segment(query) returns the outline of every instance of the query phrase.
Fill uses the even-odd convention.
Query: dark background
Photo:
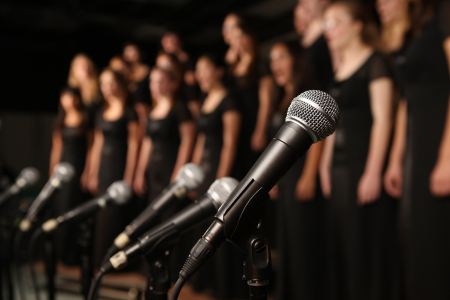
[[[43,0],[3,0],[0,5],[0,47],[2,54],[0,69],[2,74],[2,94],[0,104],[0,110],[30,112],[55,112],[59,98],[59,90],[66,82],[71,59],[77,52],[83,52],[92,57],[99,69],[105,67],[112,56],[121,52],[124,42],[131,40],[139,43],[147,54],[146,62],[153,66],[155,53],[160,49],[159,41],[162,34],[168,29],[178,31],[183,39],[185,47],[194,57],[204,51],[224,51],[226,47],[222,40],[221,31],[222,22],[227,13],[235,11],[250,19],[259,34],[260,43],[268,49],[269,43],[278,37],[295,38],[293,27],[293,10],[298,0]]]

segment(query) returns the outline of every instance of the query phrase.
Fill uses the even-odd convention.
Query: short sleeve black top
[[[180,141],[179,127],[182,123],[193,120],[191,113],[183,102],[178,101],[172,108],[166,117],[162,119],[156,119],[148,118],[146,134],[148,136],[151,138],[153,143],[169,143],[178,144]]]
[[[114,121],[110,121],[104,120],[103,116],[104,110],[102,109],[98,111],[96,121],[96,127],[102,131],[105,140],[105,144],[110,141],[113,142],[123,143],[127,146],[128,132],[128,127],[127,125],[131,122],[137,122],[138,117],[134,109],[130,107],[126,107],[123,114],[119,119]]]
[[[221,148],[222,143],[223,133],[223,122],[222,117],[226,112],[239,109],[233,97],[229,94],[227,94],[213,112],[204,114],[206,113],[201,112],[198,122],[198,132],[205,134],[206,139],[205,142],[205,148],[210,143],[217,141]],[[202,102],[203,104],[204,98]]]
[[[369,84],[373,81],[383,77],[392,78],[392,71],[385,57],[378,52],[374,52],[360,68],[351,76],[347,79],[339,82],[333,81],[329,90],[330,95],[335,99],[339,106],[340,114],[340,121],[336,131],[335,150],[334,162],[349,164],[350,161],[364,164],[368,154],[372,123],[371,101],[370,97]]]

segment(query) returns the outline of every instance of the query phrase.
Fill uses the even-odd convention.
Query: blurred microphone
[[[312,144],[324,139],[335,131],[339,121],[339,109],[334,99],[326,93],[314,90],[305,92],[293,99],[287,113],[286,122],[280,129],[252,168],[215,215],[215,220],[203,236],[192,249],[190,254],[180,273],[179,279],[171,299],[175,299],[185,281],[191,277],[215,252],[225,239],[232,240],[241,233],[257,227],[259,222],[259,214],[265,202],[269,197],[268,193],[280,179],[309,148]]]
[[[14,184],[10,186],[0,194],[0,205],[4,203],[8,198],[18,193],[22,190],[28,187],[34,185],[38,181],[40,176],[39,172],[36,168],[32,167],[28,167],[23,169],[17,178]]]
[[[114,241],[113,249],[111,248],[108,252],[112,251],[111,255],[123,248],[144,232],[152,221],[168,208],[178,201],[184,199],[187,193],[198,188],[204,182],[205,175],[200,166],[192,163],[188,163],[181,168],[178,173],[175,181],[162,191],[160,195],[134,220],[125,228],[124,232],[119,235]]]
[[[131,188],[123,181],[117,181],[109,186],[105,194],[101,196],[95,198],[89,201],[54,219],[51,219],[42,224],[42,228],[43,232],[48,233],[52,232],[58,228],[58,226],[68,222],[72,222],[78,220],[106,207],[116,205],[123,205],[127,203],[131,199],[132,193]]]
[[[37,215],[45,205],[49,201],[47,201],[54,191],[56,189],[60,188],[63,182],[69,182],[73,177],[75,173],[75,169],[71,164],[66,162],[63,162],[55,165],[53,174],[43,188],[37,197],[33,202],[27,212],[26,216],[21,222],[19,228],[22,232],[26,232],[30,229],[32,224],[35,220]]]
[[[101,268],[101,272],[105,273],[113,269],[119,269],[143,255],[148,255],[158,250],[165,251],[179,240],[182,234],[190,230],[208,218],[213,216],[238,184],[236,179],[230,177],[226,177],[217,180],[211,185],[206,194],[183,210],[149,231],[139,238],[138,241],[131,245],[125,250],[119,252],[115,255]]]

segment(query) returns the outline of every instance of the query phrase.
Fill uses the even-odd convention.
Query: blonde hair
[[[98,72],[93,62],[87,55],[83,53],[79,53],[72,59],[68,79],[68,85],[73,88],[76,88],[80,90],[82,101],[85,106],[89,106],[93,101],[97,101],[99,94]],[[86,83],[82,86],[80,80],[75,76],[74,67],[78,59],[83,59],[87,62],[88,68],[88,79]]]

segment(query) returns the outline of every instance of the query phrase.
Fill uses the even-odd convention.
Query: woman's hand
[[[84,192],[88,192],[89,190],[89,176],[88,172],[84,171],[81,176],[80,181],[80,186],[82,191]]]
[[[381,175],[367,172],[364,172],[359,182],[357,192],[357,204],[360,206],[366,205],[374,202],[381,196],[382,182]]]
[[[450,159],[438,161],[435,166],[430,176],[430,191],[433,196],[438,197],[443,197],[450,196]]]
[[[136,176],[136,177],[133,183],[133,188],[135,193],[140,197],[144,197],[147,190],[147,186],[145,180],[143,176]]]
[[[97,195],[98,193],[98,185],[99,181],[97,176],[93,177],[91,176],[89,180],[88,187],[89,190],[92,195]]]
[[[315,196],[316,188],[316,180],[315,176],[301,176],[297,182],[295,192],[295,198],[300,201],[310,201],[314,200]]]
[[[256,152],[260,152],[263,151],[267,144],[267,138],[265,133],[257,130],[255,130],[251,138],[251,146],[252,150]]]
[[[320,179],[322,192],[323,196],[327,199],[329,199],[331,195],[332,186],[331,182],[330,171],[328,170],[324,171],[323,169],[320,173]]]
[[[274,186],[269,192],[270,200],[277,200],[279,196],[279,191],[278,193],[279,187],[278,189],[278,184]]]
[[[391,196],[395,198],[399,198],[402,196],[403,184],[403,170],[402,165],[398,163],[396,164],[390,163],[385,173],[384,178],[384,186],[387,193]]]

